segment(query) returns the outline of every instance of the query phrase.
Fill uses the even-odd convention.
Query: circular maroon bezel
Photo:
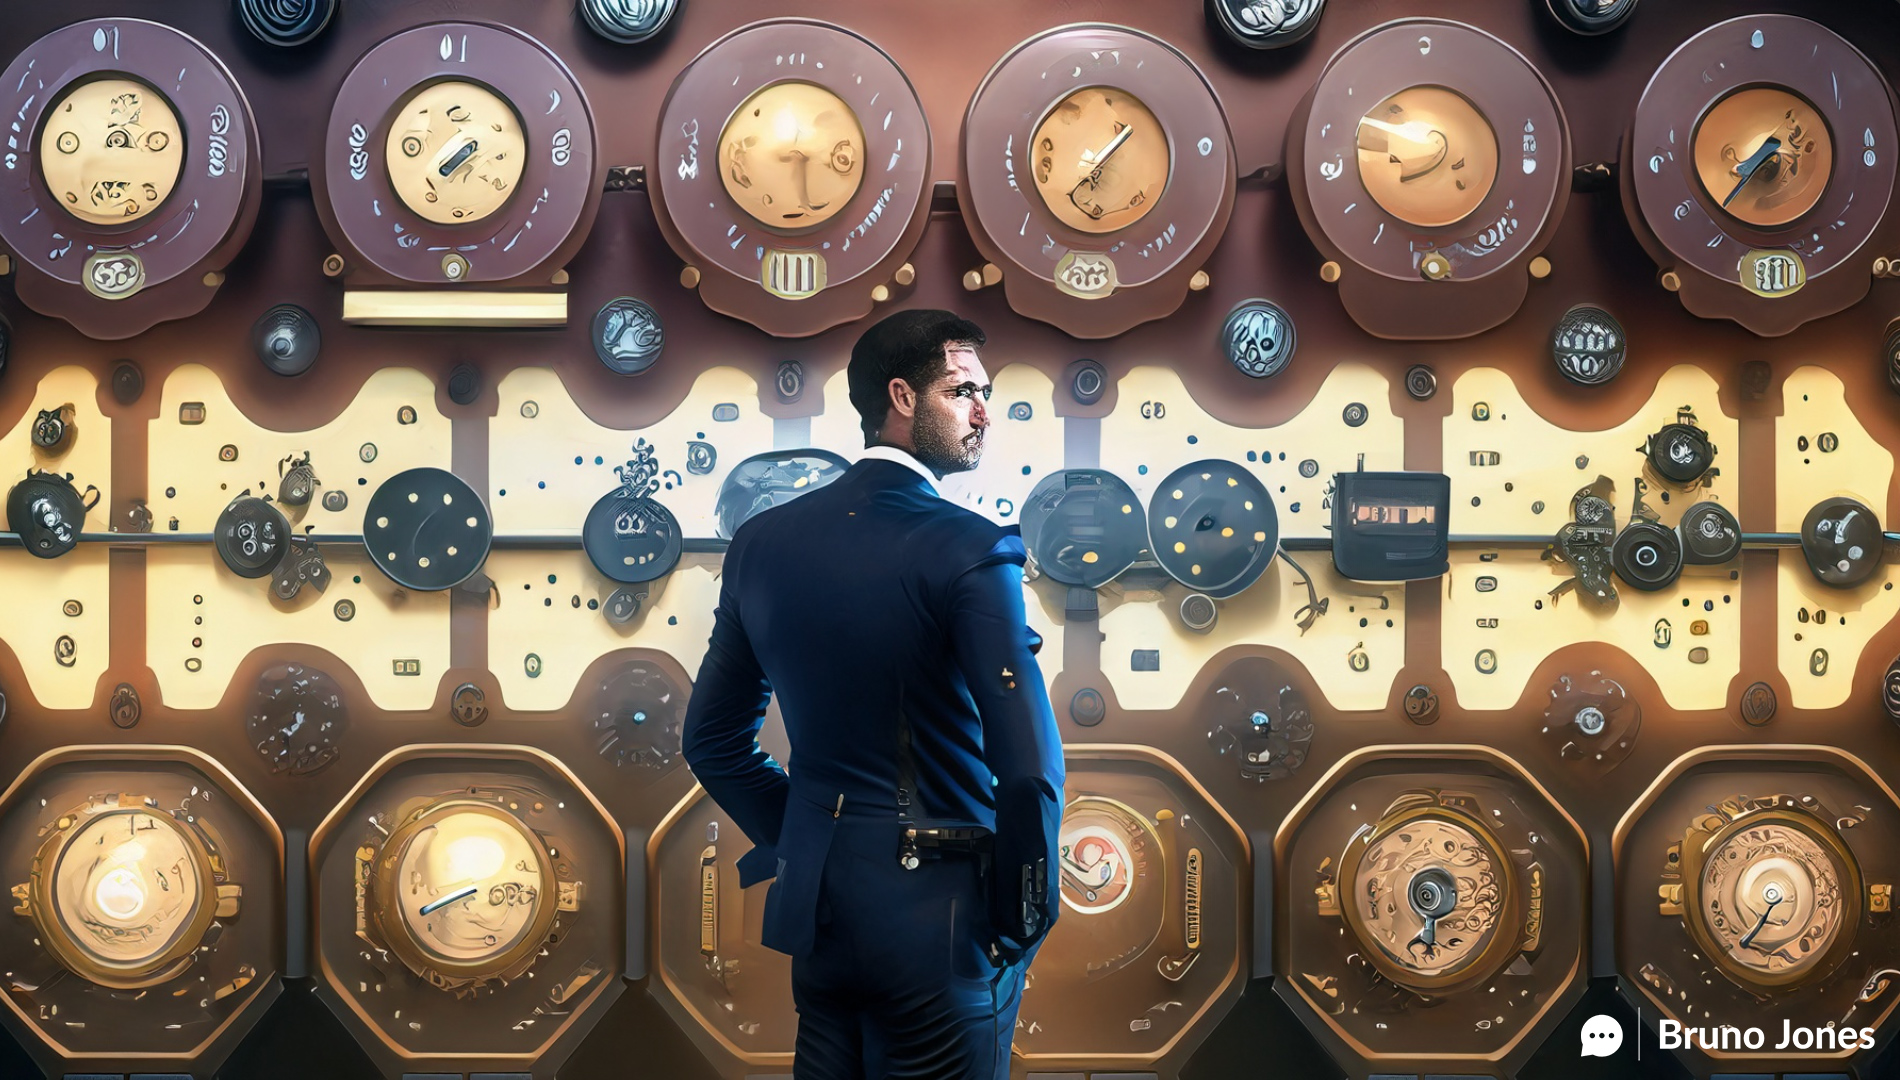
[[[442,261],[451,252],[465,257],[469,265],[459,282],[497,282],[520,278],[553,259],[596,210],[600,191],[597,138],[591,110],[580,85],[560,59],[531,37],[509,28],[469,23],[435,23],[399,32],[363,54],[339,88],[324,136],[321,192],[348,246],[376,269],[403,282],[450,285]],[[436,224],[411,211],[394,191],[387,174],[386,133],[396,106],[419,86],[451,79],[475,82],[497,93],[514,108],[522,124],[528,159],[513,195],[495,214],[468,224]]]
[[[891,58],[864,37],[827,23],[783,18],[741,27],[710,45],[678,75],[662,105],[649,188],[666,237],[680,257],[706,274],[699,289],[710,307],[784,334],[812,334],[853,316],[818,301],[915,247],[930,191],[930,134],[924,108],[912,84]],[[834,93],[854,111],[865,133],[865,179],[847,205],[820,226],[781,231],[763,224],[735,204],[721,182],[718,145],[721,132],[737,108],[764,87],[787,81],[811,82]],[[766,249],[821,252],[825,261],[825,289],[796,301],[768,293],[760,282]],[[872,305],[866,288],[855,312],[861,316]]]
[[[1785,250],[1800,256],[1808,283],[1836,268],[1865,246],[1881,223],[1893,190],[1900,146],[1892,97],[1878,69],[1849,42],[1813,21],[1787,14],[1738,17],[1712,26],[1683,42],[1657,69],[1638,100],[1627,153],[1636,206],[1645,224],[1676,259],[1722,282],[1741,286],[1741,261],[1754,250]],[[1709,109],[1735,91],[1756,86],[1784,87],[1808,101],[1828,125],[1835,149],[1833,171],[1821,200],[1793,223],[1777,229],[1758,229],[1722,212],[1696,176],[1691,139]],[[1797,294],[1759,301],[1770,305]]]
[[[198,269],[225,244],[236,228],[253,220],[261,190],[255,128],[249,105],[228,69],[199,42],[169,27],[139,19],[99,19],[76,23],[43,36],[16,57],[0,78],[0,99],[12,120],[9,145],[0,164],[0,239],[25,265],[101,304],[126,304],[85,294],[81,275],[88,257],[98,251],[135,251],[144,269],[144,286],[127,300]],[[37,161],[39,136],[48,109],[76,84],[121,75],[145,84],[164,97],[178,115],[186,149],[177,185],[155,212],[123,226],[94,225],[69,214],[46,185]]]
[[[1186,292],[1186,276],[1218,241],[1232,208],[1236,181],[1235,155],[1226,115],[1214,90],[1194,63],[1167,43],[1139,31],[1112,25],[1088,24],[1055,28],[1017,45],[991,69],[972,97],[962,134],[959,198],[980,248],[993,260],[1007,263],[1004,281],[1013,306],[1033,317],[1054,321],[1076,336],[1103,337],[1171,312]],[[1066,95],[1091,86],[1114,86],[1139,98],[1166,130],[1170,154],[1169,181],[1156,203],[1139,221],[1113,233],[1088,234],[1062,224],[1029,182],[1028,151],[1036,126]],[[1056,292],[1055,273],[1070,251],[1106,254],[1114,261],[1117,285],[1111,296],[1124,301],[1130,291],[1167,282],[1178,286],[1160,304],[1103,304],[1061,294],[1060,314],[1035,306],[1024,312],[1018,278],[1032,277],[1040,292]],[[1018,184],[1017,155],[1024,161]]]
[[[1410,20],[1375,28],[1342,48],[1329,62],[1313,90],[1303,132],[1301,164],[1291,179],[1310,207],[1314,226],[1347,258],[1368,271],[1406,282],[1422,282],[1419,261],[1434,252],[1451,261],[1452,281],[1473,282],[1511,267],[1532,248],[1569,190],[1568,137],[1562,109],[1547,82],[1523,55],[1500,39],[1473,27],[1441,20]],[[1399,91],[1418,86],[1442,86],[1468,99],[1490,125],[1499,142],[1498,174],[1491,190],[1475,210],[1455,224],[1431,229],[1411,225],[1388,212],[1367,192],[1357,166],[1357,122],[1373,106]]]

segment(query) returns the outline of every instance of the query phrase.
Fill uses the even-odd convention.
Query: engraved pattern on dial
[[[1139,912],[1158,914],[1161,898],[1148,871],[1149,860],[1158,856],[1161,846],[1152,824],[1138,812],[1114,799],[1086,795],[1073,800],[1064,811],[1058,843],[1060,893],[1065,907],[1082,916],[1105,915],[1138,898],[1123,919],[1140,920]],[[1136,941],[1116,940],[1136,952],[1144,948],[1160,925],[1157,917],[1152,927]]]
[[[261,166],[251,107],[228,69],[203,44],[169,27],[136,19],[99,19],[76,23],[41,37],[16,56],[0,79],[0,101],[13,120],[13,138],[0,157],[0,240],[18,262],[18,294],[30,308],[70,322],[88,336],[104,339],[128,338],[160,322],[201,312],[216,292],[203,276],[228,264],[246,240],[261,200]]]
[[[434,83],[415,91],[398,108],[384,143],[391,182],[404,206],[435,224],[475,223],[500,209],[514,194],[523,171],[526,146],[520,119],[506,101],[479,84],[460,79]]]
[[[807,336],[870,313],[872,286],[885,283],[914,248],[927,222],[931,149],[928,122],[917,92],[891,58],[870,41],[837,26],[801,19],[778,19],[742,27],[711,45],[679,74],[662,106],[649,189],[662,232],[679,257],[700,271],[699,294],[708,307],[782,336]]]
[[[1341,879],[1352,887],[1340,897],[1341,912],[1376,968],[1401,985],[1424,991],[1487,976],[1506,954],[1514,952],[1523,920],[1512,861],[1483,822],[1452,807],[1419,804],[1402,800],[1376,827],[1353,838],[1341,858]]]
[[[323,164],[313,172],[313,189],[327,228],[374,270],[396,280],[440,285],[449,280],[444,257],[454,253],[467,261],[455,270],[455,281],[505,282],[561,260],[578,246],[599,202],[595,124],[583,90],[562,62],[537,41],[510,28],[470,23],[439,23],[408,29],[381,42],[360,58],[340,86],[325,132]]]
[[[1187,294],[1189,279],[1220,239],[1233,206],[1236,167],[1227,118],[1200,69],[1160,39],[1121,27],[1083,25],[1052,29],[1017,46],[993,67],[974,94],[963,124],[957,193],[961,210],[982,255],[1002,267],[1005,293],[1017,313],[1055,324],[1076,338],[1104,338],[1175,311]],[[1117,304],[1092,303],[1113,295]]]
[[[1858,864],[1828,824],[1792,806],[1792,800],[1769,800],[1770,805],[1741,814],[1732,820],[1701,818],[1684,845],[1684,917],[1690,935],[1728,977],[1745,986],[1775,988],[1826,976],[1839,964],[1860,920],[1863,890]]]
[[[1169,171],[1168,135],[1151,112],[1135,95],[1112,87],[1088,87],[1072,93],[1052,107],[1032,136],[1033,178],[1045,204],[1065,226],[1090,234],[1112,233],[1138,222],[1154,207],[1165,189]]]
[[[1756,15],[1721,22],[1688,39],[1660,64],[1638,100],[1621,170],[1625,207],[1658,262],[1679,272],[1681,301],[1694,315],[1733,319],[1758,334],[1783,335],[1805,322],[1841,310],[1866,295],[1870,281],[1858,256],[1881,226],[1894,189],[1896,155],[1900,153],[1892,91],[1873,64],[1847,41],[1812,21],[1788,15]]]
[[[50,189],[72,215],[93,225],[111,225],[132,222],[157,210],[173,189],[183,168],[184,146],[178,116],[163,95],[134,80],[108,77],[81,85],[64,93],[51,109],[39,136],[42,173]]]
[[[1570,149],[1563,109],[1542,74],[1512,46],[1474,27],[1435,18],[1386,23],[1349,43],[1335,54],[1289,123],[1288,176],[1303,223],[1321,253],[1349,265],[1338,283],[1342,301],[1359,325],[1381,337],[1415,339],[1469,336],[1499,324],[1516,311],[1529,287],[1524,264],[1547,244],[1569,199]]]
[[[116,801],[86,806],[59,820],[74,823],[70,830],[56,830],[39,852],[31,885],[32,911],[48,948],[69,968],[95,983],[121,989],[142,988],[170,979],[187,965],[214,917],[216,892],[210,853],[197,835],[162,811]]]
[[[557,885],[550,851],[524,824],[493,803],[449,797],[406,814],[373,862],[373,893],[377,922],[398,932],[385,934],[388,946],[411,970],[445,988],[520,975],[541,949],[557,918]]]

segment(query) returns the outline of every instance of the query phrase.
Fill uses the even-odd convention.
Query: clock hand
[[[1778,137],[1770,136],[1749,158],[1738,165],[1736,170],[1739,180],[1721,205],[1726,208],[1754,176],[1763,164],[1781,148],[1781,142]]]
[[[418,913],[422,916],[427,916],[445,907],[474,895],[479,891],[475,885],[470,885],[421,907]]]
[[[1132,136],[1132,125],[1123,124],[1098,155],[1084,149],[1080,163],[1081,169],[1084,173],[1090,173],[1103,167],[1111,156]]]
[[[1449,144],[1444,134],[1423,121],[1410,121],[1398,125],[1368,117],[1361,119],[1361,132],[1367,127],[1373,128],[1372,137],[1360,136],[1359,147],[1370,151],[1386,153],[1393,162],[1401,165],[1401,182],[1413,180],[1435,169],[1448,156]],[[1392,144],[1395,139],[1402,145],[1394,151]],[[1406,159],[1414,160],[1412,166],[1406,167]]]
[[[1765,926],[1773,908],[1782,902],[1782,898],[1777,894],[1770,896],[1768,905],[1765,909],[1755,925],[1750,931],[1738,944],[1738,948],[1750,948],[1754,939]]]

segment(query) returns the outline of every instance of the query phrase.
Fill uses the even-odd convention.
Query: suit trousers
[[[835,830],[819,888],[815,944],[809,955],[793,958],[793,997],[799,1016],[794,1075],[802,1080],[1007,1080],[1012,1039],[1029,959],[999,969],[988,960],[989,913],[978,863],[971,857],[949,856],[906,871],[898,863],[897,823],[893,818],[846,815]]]

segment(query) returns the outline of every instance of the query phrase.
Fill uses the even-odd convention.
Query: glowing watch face
[[[1139,221],[1156,205],[1168,181],[1171,160],[1167,135],[1152,112],[1134,95],[1112,87],[1097,86],[1075,91],[1056,104],[1033,133],[1033,171],[1036,188],[1052,213],[1064,224],[1084,233],[1099,234],[1120,230]]]
[[[162,204],[178,182],[184,159],[184,143],[178,118],[169,101],[146,85],[129,79],[109,78],[87,82],[67,92],[47,113],[40,137],[40,167],[48,188],[66,210],[84,222],[101,225],[121,224],[142,218]]]
[[[1357,164],[1365,188],[1378,205],[1402,221],[1421,228],[1439,228],[1457,223],[1472,214],[1489,194],[1498,176],[1499,146],[1493,127],[1467,98],[1451,90],[1434,86],[1415,86],[1399,92],[1377,104],[1360,119],[1357,134]]]
[[[1152,824],[1131,809],[1110,799],[1083,797],[1073,802],[1065,812],[1059,834],[1058,853],[1060,896],[1070,910],[1086,915],[1101,915],[1121,907],[1141,887],[1148,859],[1160,846]]]
[[[864,174],[865,134],[856,114],[835,92],[810,82],[790,81],[768,85],[743,102],[728,121],[720,137],[719,164],[725,191],[742,210],[765,226],[785,230],[803,229],[825,223],[847,206],[860,187]]]
[[[1459,821],[1427,816],[1402,823],[1369,844],[1358,861],[1350,892],[1339,899],[1357,906],[1362,936],[1399,966],[1427,977],[1455,974],[1481,955],[1498,930],[1510,886],[1509,877],[1493,844]]]
[[[450,962],[464,964],[499,956],[518,944],[531,929],[540,906],[556,899],[542,894],[546,854],[540,843],[520,825],[500,815],[471,810],[447,812],[416,830],[396,860],[395,898],[400,905],[402,926],[423,951]]]
[[[403,204],[425,219],[441,225],[481,221],[501,208],[513,194],[525,169],[525,140],[520,119],[507,101],[489,89],[470,82],[453,80],[430,84],[412,93],[397,109],[386,139],[386,159],[391,185]]]
[[[1748,225],[1763,228],[1783,227],[1814,208],[1827,189],[1834,156],[1829,128],[1811,103],[1789,90],[1777,87],[1754,87],[1729,94],[1709,110],[1702,119],[1692,140],[1696,173],[1706,193],[1731,216]]]
[[[182,828],[167,815],[136,809],[100,814],[75,832],[61,850],[53,867],[53,914],[58,928],[87,956],[108,969],[136,971],[161,959],[190,928],[201,904],[208,899],[197,856]]]
[[[1784,822],[1769,821],[1736,830],[1708,850],[1701,874],[1697,917],[1732,962],[1750,971],[1775,976],[1805,972],[1825,958],[1845,925],[1842,874],[1835,855],[1807,831]]]

